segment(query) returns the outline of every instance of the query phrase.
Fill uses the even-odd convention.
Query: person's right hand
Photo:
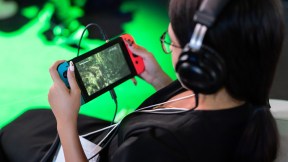
[[[172,80],[164,71],[163,71],[153,55],[144,48],[134,43],[135,44],[130,44],[128,47],[131,51],[134,54],[139,56],[143,58],[145,68],[144,72],[140,74],[140,77],[144,79],[145,81],[149,83],[157,90],[158,90],[166,86],[173,81]]]

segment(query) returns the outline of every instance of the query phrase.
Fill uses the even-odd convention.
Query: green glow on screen
[[[34,18],[25,25],[15,32],[10,33],[0,32],[0,47],[1,51],[0,68],[1,77],[0,86],[1,91],[0,98],[0,129],[22,113],[30,109],[45,108],[46,110],[49,106],[47,99],[47,95],[52,82],[49,73],[49,67],[57,60],[67,60],[76,56],[76,49],[59,44],[45,41],[42,35],[42,31],[48,28],[49,19],[54,9],[48,4],[36,14],[39,10],[34,7],[29,7],[22,11],[23,15],[29,18]],[[160,35],[166,30],[169,22],[166,10],[167,6],[161,6],[155,5],[150,2],[137,0],[129,1],[122,4],[121,9],[124,12],[134,11],[132,21],[125,23],[122,27],[125,33],[131,34],[139,45],[146,47],[150,52],[154,53],[156,58],[167,73],[175,80],[174,72],[171,64],[170,55],[165,55],[162,51],[159,39]],[[139,85],[135,86],[130,80],[125,82],[119,86],[115,88],[118,97],[119,111],[118,109],[119,119],[134,110],[141,102],[155,91],[151,86],[136,76]],[[80,113],[101,118],[107,120],[111,120],[114,113],[115,105],[109,93],[106,93],[81,107]],[[102,41],[85,39],[82,42],[87,46],[92,49],[103,43]]]

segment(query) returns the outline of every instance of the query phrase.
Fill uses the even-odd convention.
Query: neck
[[[227,109],[239,106],[245,103],[244,101],[237,100],[231,97],[228,93],[225,88],[220,89],[217,93],[209,95],[204,95],[200,94],[199,97],[199,106],[195,109],[200,110],[216,110]]]
[[[224,88],[215,93],[216,94],[207,95],[199,94],[199,104],[197,108],[194,110],[216,110],[227,109],[239,106],[245,103],[244,101],[240,101],[235,99],[230,96]],[[195,107],[195,97],[191,97],[179,101],[173,102],[166,104],[162,105],[165,107],[185,108],[190,109]],[[170,99],[171,100],[182,97],[187,96],[193,94],[193,92],[191,91],[186,91],[184,92],[179,94]]]

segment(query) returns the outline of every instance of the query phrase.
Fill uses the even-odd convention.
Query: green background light
[[[29,109],[44,108],[49,108],[47,97],[48,92],[52,82],[49,73],[49,67],[57,60],[68,60],[76,56],[77,49],[73,48],[51,42],[46,41],[42,34],[43,30],[47,29],[49,25],[49,18],[52,14],[54,9],[48,2],[40,11],[36,6],[32,6],[22,9],[21,14],[31,20],[18,30],[13,32],[8,33],[0,31],[0,50],[1,48],[0,71],[1,78],[0,85],[0,128],[4,126],[22,113]],[[164,70],[174,79],[176,79],[171,64],[171,56],[163,54],[159,39],[160,35],[166,30],[169,22],[167,14],[167,4],[161,4],[157,5],[156,3],[147,1],[136,0],[134,1],[125,1],[121,6],[121,12],[133,12],[132,20],[123,24],[122,27],[125,33],[131,34],[139,45],[146,47],[149,51],[153,53]],[[141,102],[155,91],[151,85],[136,77],[138,84],[136,87],[130,80],[115,88],[118,97],[119,109],[119,117],[122,117],[136,108]],[[114,113],[115,105],[108,92],[81,107],[80,113],[95,117],[98,117],[107,120],[111,120]],[[89,39],[85,39],[81,42],[88,48],[80,52],[83,53],[96,47],[103,43],[103,41]]]

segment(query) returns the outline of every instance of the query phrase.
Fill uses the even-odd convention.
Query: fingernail
[[[69,69],[70,71],[74,71],[74,65],[72,61],[70,61],[69,64],[70,64]]]

